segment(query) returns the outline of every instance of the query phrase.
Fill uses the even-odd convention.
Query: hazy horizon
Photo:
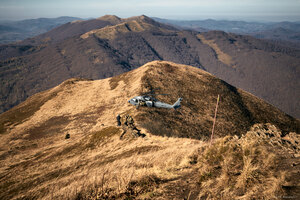
[[[264,23],[268,23],[285,22],[283,21],[290,22],[300,22],[300,18],[296,20],[291,20],[288,18],[287,18],[280,20],[271,20],[263,19],[265,20],[260,20],[260,18],[252,18],[246,19],[248,18],[243,19],[236,16],[228,17],[227,18],[209,17],[190,18],[186,17],[168,17],[149,16],[147,17],[153,18],[157,18],[169,20],[180,21],[195,21],[210,20],[223,21],[221,20],[228,21],[238,21]],[[114,15],[121,18],[129,18],[129,17],[145,15],[146,14],[137,15],[125,16],[123,17],[116,14],[111,14],[107,13],[96,17],[89,17],[83,18],[76,16],[64,16],[44,17],[36,17],[32,18],[16,19],[0,19],[0,22],[8,22],[19,21],[37,19],[43,19],[41,18],[49,19],[53,19],[63,17],[70,17],[79,18],[83,20],[86,20],[99,18],[106,15]]]
[[[291,21],[300,21],[300,0],[289,0],[285,1],[279,0],[228,0],[216,0],[212,1],[202,0],[187,0],[183,2],[178,0],[173,1],[169,0],[162,1],[156,0],[129,0],[125,2],[120,0],[112,0],[109,2],[102,0],[89,0],[85,1],[73,0],[54,0],[50,1],[30,0],[1,0],[0,5],[0,20],[18,20],[42,18],[54,18],[62,16],[69,16],[87,19],[100,17],[107,14],[116,15],[123,18],[141,15],[146,15],[150,17],[154,17],[178,20],[202,20],[206,19],[225,20],[233,20],[270,22]]]

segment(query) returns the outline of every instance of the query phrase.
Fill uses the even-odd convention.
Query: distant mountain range
[[[31,19],[19,21],[4,21],[0,22],[0,44],[12,43],[14,42],[23,40],[30,37],[33,37],[40,34],[44,33],[58,26],[74,20],[80,20],[80,18],[72,17],[59,17],[57,18],[45,18]]]
[[[300,48],[300,22],[270,22],[266,23],[258,22],[233,21],[223,20],[214,20],[210,19],[204,20],[173,20],[157,18],[154,18],[155,20],[160,22],[169,24],[174,25],[179,28],[189,29],[203,32],[204,31],[217,30],[224,31],[228,33],[234,33],[246,35],[250,35],[260,39],[267,39],[276,41],[286,45],[295,47]],[[283,43],[287,41],[289,43]]]
[[[153,60],[166,60],[189,65],[205,70],[233,85],[243,89],[271,103],[291,115],[300,118],[299,103],[300,95],[297,91],[300,86],[299,78],[300,50],[283,46],[267,41],[221,31],[209,31],[200,33],[194,30],[184,30],[158,22],[146,16],[142,16],[123,19],[113,16],[106,16],[96,19],[68,23],[55,28],[48,32],[15,44],[0,45],[0,76],[1,80],[0,101],[0,111],[5,111],[18,104],[33,94],[53,87],[65,80],[72,77],[77,77],[95,79],[101,79],[127,72]]]
[[[267,39],[275,41],[282,45],[287,45],[287,46],[300,48],[300,22],[290,22],[286,21],[282,22],[252,22],[240,21],[218,20],[209,19],[205,20],[172,20],[153,17],[154,20],[160,22],[172,25],[180,29],[189,29],[202,32],[206,31],[217,30],[224,31],[228,33],[235,33],[239,34],[250,35],[260,39]],[[19,41],[45,33],[56,27],[69,22],[80,20],[82,20],[81,18],[73,17],[59,17],[57,18],[44,18],[32,19],[17,21],[0,21],[0,44],[6,44]],[[96,19],[94,23],[97,23]],[[71,28],[75,30],[75,27]],[[88,24],[91,25],[90,21]]]

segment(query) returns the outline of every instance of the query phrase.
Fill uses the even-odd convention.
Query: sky
[[[300,0],[0,0],[0,20],[16,20],[38,18],[44,17],[51,18],[62,16],[70,16],[84,18],[96,18],[108,14],[116,15],[123,18],[145,14],[150,17],[156,17],[174,19],[188,20],[215,19],[257,21],[300,21]]]

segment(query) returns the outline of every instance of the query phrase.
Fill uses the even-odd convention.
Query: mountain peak
[[[230,134],[240,134],[247,131],[254,123],[262,123],[267,121],[286,131],[299,131],[299,121],[289,117],[279,110],[256,97],[248,93],[234,87],[204,71],[190,66],[163,61],[152,61],[135,70],[110,78],[96,81],[72,79],[50,90],[35,95],[23,103],[0,116],[1,128],[4,132],[13,132],[17,134],[23,134],[24,127],[36,127],[48,122],[57,117],[65,119],[64,126],[72,122],[72,131],[78,131],[76,126],[82,118],[93,118],[98,122],[85,124],[87,130],[101,129],[101,124],[111,125],[115,124],[115,117],[118,113],[122,115],[129,113],[134,117],[136,122],[141,128],[146,129],[153,134],[169,136],[208,139],[211,129],[212,117],[217,95],[222,96],[218,113],[218,122],[221,126],[216,129],[216,135],[220,137]],[[159,96],[160,101],[172,104],[180,97],[184,98],[179,112],[163,109],[142,107],[137,110],[127,102],[130,98],[149,91],[155,88],[159,88],[158,93],[167,93],[169,96]],[[14,121],[17,115],[28,117]],[[74,116],[82,116],[76,124]]]
[[[165,26],[145,16],[138,16],[140,17],[135,17],[124,19],[122,19],[122,22],[115,25],[93,30],[86,33],[81,36],[81,38],[85,39],[89,37],[89,36],[93,34],[100,38],[105,39],[113,39],[118,35],[123,33],[132,32],[141,32],[145,31],[162,30],[164,29],[164,31],[168,30],[169,26]]]
[[[145,15],[139,15],[141,16],[135,16],[124,19],[127,21],[138,20],[153,20],[151,18]]]
[[[120,23],[122,20],[122,19],[115,15],[105,15],[96,19],[106,21],[112,22],[116,24],[116,23]]]
[[[163,31],[176,30],[174,27],[157,22],[149,17],[148,17],[144,15],[140,15],[142,16],[137,16],[124,19],[117,18],[118,21],[119,19],[119,23],[115,23],[115,25],[109,26],[107,26],[103,28],[92,30],[82,35],[81,38],[85,39],[89,37],[90,35],[94,34],[98,37],[104,39],[111,39],[115,38],[118,34],[122,33],[133,32],[137,32],[148,31],[159,30]],[[100,18],[98,19],[107,20],[114,20],[116,16],[112,16],[108,15]]]
[[[124,19],[124,21],[136,21],[150,24],[154,26],[163,28],[171,30],[178,30],[172,26],[171,26],[164,24],[160,23],[145,15],[140,15],[142,16],[136,16]]]
[[[155,21],[153,19],[145,15],[141,15],[141,16],[136,17],[140,19],[142,20],[149,21]]]

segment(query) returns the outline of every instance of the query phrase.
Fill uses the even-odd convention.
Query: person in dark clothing
[[[128,126],[128,119],[129,115],[127,115],[126,114],[125,119],[124,125]]]
[[[116,118],[117,120],[117,126],[121,126],[121,117],[119,113]]]

